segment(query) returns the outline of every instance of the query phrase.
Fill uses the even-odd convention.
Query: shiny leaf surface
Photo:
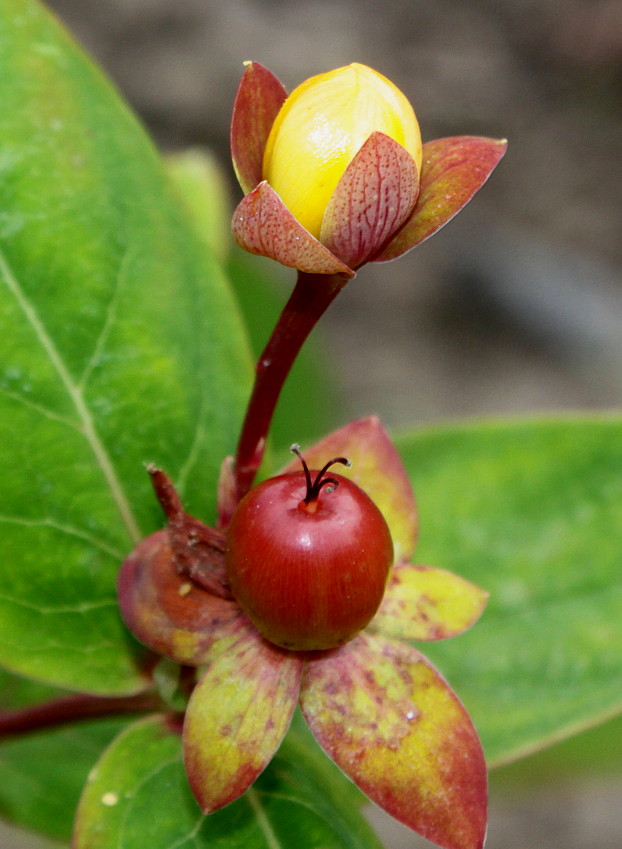
[[[0,139],[0,272],[3,357],[0,369],[0,460],[3,468],[2,529],[4,563],[0,606],[0,661],[10,669],[61,686],[106,694],[129,693],[143,687],[132,644],[117,612],[115,581],[120,562],[141,536],[160,524],[142,463],[153,460],[169,471],[183,493],[210,518],[214,509],[217,474],[222,457],[230,452],[250,374],[244,335],[226,282],[206,251],[166,179],[159,157],[130,112],[48,12],[33,0],[0,0]]]
[[[180,738],[162,718],[154,717],[139,722],[127,729],[104,754],[91,776],[80,805],[74,838],[74,849],[198,849],[288,849],[294,845],[297,849],[379,849],[380,845],[354,803],[351,791],[343,793],[343,779],[333,783],[333,776],[298,736],[288,736],[272,764],[242,798],[214,814],[204,817],[192,796],[183,769]]]
[[[427,645],[425,650],[451,682],[467,706],[481,734],[488,759],[493,764],[507,762],[622,712],[620,681],[622,677],[622,587],[619,564],[622,539],[622,424],[618,418],[595,417],[454,427],[405,437],[398,444],[418,494],[421,517],[421,537],[417,553],[424,561],[446,568],[485,589],[491,596],[479,624],[458,639]]]

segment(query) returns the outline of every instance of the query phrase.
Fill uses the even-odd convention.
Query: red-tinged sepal
[[[339,257],[351,268],[358,268],[382,248],[407,219],[413,210],[419,190],[418,170],[414,159],[402,146],[383,133],[375,132],[367,140],[344,172],[327,206],[322,223],[320,241],[335,255]]]
[[[429,567],[402,563],[394,568],[379,610],[367,629],[396,639],[431,641],[449,638],[462,633],[474,624],[483,612],[489,595],[471,583],[450,572]]]
[[[155,533],[143,540],[124,562],[118,577],[118,593],[120,609],[125,623],[137,639],[149,648],[179,663],[190,665],[204,665],[211,656],[223,651],[247,632],[254,632],[254,628],[235,602],[218,597],[204,590],[177,570],[168,530],[164,529]]]
[[[401,822],[445,849],[481,849],[485,837],[487,794],[485,762],[477,734],[463,706],[436,670],[410,645],[363,633],[343,647],[306,663],[301,686],[301,706],[310,728],[325,751],[368,797]]]
[[[239,85],[234,104],[230,137],[232,158],[236,175],[244,192],[248,193],[258,185],[262,178],[263,159],[266,142],[275,119],[287,95],[285,88],[271,72],[259,63],[248,62]]]
[[[344,456],[352,462],[350,468],[339,468],[339,474],[352,480],[363,489],[381,511],[390,529],[394,547],[395,562],[407,561],[411,556],[417,539],[417,514],[414,496],[408,476],[397,451],[385,429],[377,417],[369,416],[352,422],[333,432],[314,445],[302,451],[309,469],[321,469],[326,461],[333,457]],[[293,460],[283,471],[288,472],[299,471],[299,461]]]
[[[255,189],[244,197],[234,212],[232,227],[233,236],[241,247],[251,253],[271,258],[288,267],[312,274],[341,274],[349,278],[354,277],[354,271],[337,258],[301,225],[286,207],[276,192],[264,181]]]
[[[185,768],[191,788],[204,813],[210,813],[232,802],[245,792],[271,760],[290,724],[299,694],[302,658],[294,653],[285,652],[269,644],[255,632],[247,635],[209,665],[193,692],[188,705],[183,731]]]
[[[168,529],[169,539],[175,562],[175,567],[180,575],[187,577],[207,591],[222,598],[231,599],[232,596],[227,583],[224,556],[226,540],[221,532],[210,527],[185,512],[179,496],[168,475],[154,466],[149,466],[148,470],[156,496],[168,520]]]
[[[507,141],[478,137],[462,136],[439,139],[424,144],[420,192],[412,214],[394,238],[371,260],[380,262],[393,260],[415,247],[437,231],[452,219],[471,199],[484,184],[505,153],[507,146]]]

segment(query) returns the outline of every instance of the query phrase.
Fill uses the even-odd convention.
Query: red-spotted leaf
[[[268,183],[262,181],[256,189],[245,196],[236,208],[232,222],[233,236],[241,247],[251,253],[272,258],[282,264],[308,273],[327,274],[340,273],[352,277],[355,273],[336,257],[304,228],[294,217]]]
[[[230,137],[232,158],[237,177],[246,194],[256,187],[262,178],[263,155],[267,139],[277,114],[287,96],[287,92],[280,82],[268,69],[256,62],[248,62],[246,66],[237,93],[234,104]]]
[[[368,628],[385,636],[408,640],[422,640],[427,641],[445,639],[458,635],[474,624],[482,613],[488,597],[487,593],[460,577],[444,570],[409,564],[398,564],[393,571],[381,606]]]
[[[471,199],[486,181],[505,153],[507,146],[507,141],[479,137],[461,136],[430,141],[423,146],[423,157],[420,193],[412,215],[399,232],[380,253],[373,257],[373,261],[383,262],[397,258],[426,239],[451,220]]]
[[[134,635],[149,648],[180,663],[198,665],[207,662],[207,658],[225,650],[251,627],[243,613],[235,602],[210,594],[177,572],[167,530],[161,530],[144,539],[125,561],[118,578],[119,602],[124,620]]]
[[[483,755],[477,735],[464,709],[452,691],[431,665],[411,645],[362,634],[346,646],[308,662],[305,666],[301,688],[301,707],[313,733],[322,747],[365,794],[397,819],[445,849],[478,849],[483,845],[486,823],[486,773]]]
[[[300,656],[277,649],[254,632],[248,634],[210,664],[195,689],[189,702],[184,725],[184,759],[189,782],[196,798],[205,814],[214,811],[235,800],[250,786],[271,760],[289,726],[298,698],[302,660]]]
[[[417,533],[417,520],[416,507],[411,485],[396,449],[378,417],[370,416],[350,423],[332,433],[314,445],[301,451],[310,469],[319,469],[333,457],[346,456],[351,462],[351,468],[339,468],[339,474],[351,479],[366,492],[382,512],[390,528],[394,546],[395,561],[400,562],[409,559],[414,549]],[[286,466],[285,472],[300,470],[300,461],[294,460]]]
[[[377,132],[372,134],[354,158],[342,176],[329,202],[323,218],[320,239],[332,253],[339,257],[351,268],[357,268],[383,247],[389,238],[401,227],[413,209],[419,189],[417,165],[412,157],[401,145],[382,133]]]

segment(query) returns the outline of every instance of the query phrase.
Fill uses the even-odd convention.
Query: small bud
[[[444,226],[482,186],[505,152],[506,142],[467,136],[422,143],[416,116],[408,100],[396,86],[376,71],[356,63],[310,78],[289,95],[278,79],[259,63],[247,63],[235,100],[231,130],[231,146],[234,168],[245,194],[234,214],[231,227],[235,240],[247,251],[272,258],[301,272],[350,278],[368,261],[387,261],[407,252]]]
[[[342,175],[372,133],[380,132],[396,141],[410,153],[420,171],[422,156],[421,136],[413,108],[399,89],[382,75],[366,66],[356,63],[310,78],[295,89],[285,101],[272,126],[265,149],[263,163],[263,177],[277,193],[293,215],[311,233],[319,239],[323,217],[329,201]]]

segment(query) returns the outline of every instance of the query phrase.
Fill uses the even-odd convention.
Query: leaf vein
[[[0,251],[0,272],[8,289],[14,297],[28,322],[35,333],[51,364],[58,375],[74,406],[82,426],[84,435],[110,490],[113,499],[127,532],[134,543],[138,543],[142,535],[139,528],[108,452],[97,431],[93,417],[79,386],[75,384],[61,355],[34,307],[26,295],[2,251]]]
[[[67,418],[62,416],[54,411],[25,397],[19,393],[0,387],[0,393],[6,397],[21,404],[47,418],[57,421],[66,426],[82,434],[82,431],[78,425]]]
[[[116,607],[117,603],[115,599],[108,599],[90,602],[77,602],[72,605],[61,605],[57,606],[49,605],[44,605],[28,601],[22,598],[17,598],[6,593],[0,592],[0,601],[11,603],[18,607],[28,609],[46,615],[53,615],[73,613],[82,615],[93,610]],[[89,651],[92,646],[88,646]],[[39,650],[43,650],[42,646]]]
[[[131,791],[127,791],[124,795],[125,801],[123,816],[118,829],[117,849],[123,849],[125,842],[124,835],[126,824],[132,809],[132,801],[142,789],[145,785],[161,772],[170,767],[179,763],[181,759],[181,748],[178,754],[159,763],[152,769],[143,774],[140,781],[135,784]]]
[[[126,250],[122,258],[119,266],[119,270],[116,276],[114,290],[110,299],[103,324],[99,335],[96,341],[91,355],[84,369],[81,377],[77,385],[78,389],[83,392],[90,378],[93,371],[101,361],[103,350],[108,340],[112,328],[117,315],[117,309],[120,293],[124,279],[130,250]]]
[[[198,459],[205,432],[205,425],[207,406],[205,396],[203,396],[201,402],[200,410],[198,416],[194,435],[190,445],[190,449],[185,460],[181,465],[176,484],[179,494],[183,495],[184,491],[189,475]]]
[[[49,517],[33,519],[29,519],[4,515],[0,514],[0,523],[20,525],[26,527],[47,527],[69,536],[75,537],[102,551],[118,560],[123,559],[124,553],[100,539],[80,529],[67,525]]]
[[[264,835],[268,849],[283,849],[282,845],[274,831],[255,788],[251,787],[246,792],[245,797],[255,816],[260,829]]]
[[[195,824],[185,835],[181,837],[166,849],[178,849],[178,847],[182,846],[188,841],[193,841],[196,845],[196,839],[200,829],[205,821],[205,817],[202,813],[198,818]]]

